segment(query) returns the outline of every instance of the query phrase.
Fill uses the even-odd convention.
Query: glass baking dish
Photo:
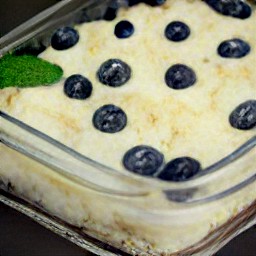
[[[0,112],[0,148],[1,158],[6,160],[0,162],[0,182],[1,190],[0,201],[25,214],[49,229],[85,249],[99,255],[212,255],[233,238],[256,223],[256,168],[255,159],[256,135],[216,163],[206,168],[201,174],[186,182],[170,183],[144,178],[128,173],[121,173],[102,164],[92,160],[35,129],[3,112]],[[0,56],[12,51],[23,52],[32,49],[39,52],[48,46],[52,32],[60,26],[71,25],[85,21],[98,19],[104,15],[108,6],[114,4],[123,5],[124,1],[93,1],[65,0],[46,10],[0,39]]]

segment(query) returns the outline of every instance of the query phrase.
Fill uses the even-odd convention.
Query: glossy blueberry
[[[67,78],[64,84],[64,91],[66,95],[70,98],[77,99],[85,99],[91,96],[92,90],[93,88],[91,82],[86,78],[81,75],[77,74],[76,74]]]
[[[54,49],[59,50],[65,50],[70,48],[77,44],[77,43],[79,40],[79,36],[78,32],[74,29],[70,27],[65,27],[58,29],[53,35],[51,39],[51,44]]]
[[[126,0],[129,6],[133,6],[143,2],[143,0]]]
[[[232,112],[229,117],[229,121],[232,127],[242,130],[248,130],[253,128],[256,127],[256,100],[249,100],[245,102],[244,102],[235,108]]]
[[[167,1],[165,0],[125,0],[127,1],[129,6],[133,6],[140,3],[145,3],[152,6],[159,6],[165,3]]]
[[[127,151],[123,158],[123,164],[126,169],[134,173],[139,174],[145,176],[153,176],[162,166],[164,162],[164,157],[162,153],[161,153],[157,150],[149,146],[141,145],[134,147]]]
[[[252,10],[249,4],[248,4],[243,0],[205,0],[206,3],[213,9],[219,13],[227,16],[231,16],[236,18],[245,19],[250,17],[252,12]]]
[[[125,39],[130,37],[134,32],[134,27],[132,23],[126,20],[123,20],[116,24],[115,28],[114,33],[115,34],[117,38],[121,39]]]
[[[219,46],[217,50],[218,53],[221,57],[226,58],[241,58],[249,54],[250,50],[250,45],[246,42],[240,39],[234,38],[236,39],[227,40],[222,42]]]
[[[185,65],[179,64],[178,64],[171,66],[167,71],[165,77],[165,81],[168,87],[179,90],[180,89],[184,89],[189,87],[195,84],[197,78],[195,72],[189,67]]]
[[[179,42],[184,40],[187,39],[190,34],[190,30],[188,26],[184,23],[179,21],[174,21],[170,23],[166,26],[165,33],[166,38],[170,40],[175,42]]]
[[[118,5],[114,0],[107,9],[103,18],[106,20],[111,21],[115,19],[117,15],[118,9]]]
[[[144,2],[149,5],[154,6],[158,6],[162,5],[167,1],[165,0],[145,0]]]
[[[192,158],[188,157],[180,157],[168,162],[163,170],[158,176],[158,178],[163,180],[170,181],[184,181],[192,177],[198,173],[201,169],[201,167],[200,163],[196,160]]]
[[[120,131],[124,129],[127,124],[127,117],[124,111],[120,108],[114,105],[110,104],[109,105],[105,105],[99,108],[94,114],[93,119],[93,123],[94,127],[102,132],[107,133],[115,133]]]
[[[115,19],[116,18],[118,9],[114,8],[108,8],[103,18],[108,21],[111,21]]]
[[[18,56],[26,55],[30,55],[37,56],[44,51],[45,51],[46,47],[42,42],[34,42],[27,46],[26,45],[23,47],[15,49],[14,54]]]
[[[97,73],[98,78],[100,82],[111,87],[118,87],[124,84],[130,79],[131,75],[131,68],[124,62],[118,59],[109,59],[101,65]]]

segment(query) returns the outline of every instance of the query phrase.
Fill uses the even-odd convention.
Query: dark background
[[[28,218],[5,206],[0,203],[0,256],[65,256],[72,256],[93,255],[88,253],[67,241],[61,238],[42,227]],[[57,0],[1,0],[0,13],[0,37],[12,29],[40,11],[59,1]],[[241,235],[235,239],[219,252],[218,252],[216,256],[256,256],[256,229],[255,227]]]

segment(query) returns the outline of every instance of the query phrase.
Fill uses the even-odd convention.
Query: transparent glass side
[[[59,234],[83,248],[91,250],[94,246],[87,248],[89,242],[96,243],[97,255],[104,255],[101,246],[105,244],[111,244],[111,248],[104,246],[106,252],[113,247],[134,255],[159,255],[164,251],[170,255],[194,255],[212,255],[236,235],[256,223],[256,211],[255,192],[256,182],[252,183],[229,195],[204,203],[189,203],[169,201],[163,193],[152,193],[145,195],[129,196],[122,194],[110,194],[76,182],[68,177],[58,173],[55,168],[49,168],[48,164],[44,165],[2,144],[0,148],[1,155],[6,162],[0,165],[1,188],[8,193],[1,192],[0,201],[18,210],[31,217],[42,225]],[[26,201],[14,199],[10,194],[15,195]],[[148,252],[149,247],[152,254],[142,254]],[[166,245],[173,246],[169,249]],[[98,240],[104,244],[98,244]],[[97,240],[90,239],[91,237]]]
[[[0,149],[1,155],[6,162],[1,163],[0,170],[3,189],[24,199],[48,214],[68,225],[73,231],[90,236],[131,254],[142,253],[148,248],[156,255],[166,250],[170,256],[175,252],[189,253],[193,255],[203,255],[206,251],[212,254],[239,232],[249,227],[255,223],[256,210],[255,193],[256,189],[255,174],[255,137],[250,140],[232,154],[229,164],[215,171],[190,181],[177,184],[173,183],[158,182],[152,179],[145,179],[132,175],[126,175],[98,164],[25,124],[1,112],[0,127]],[[108,207],[108,218],[103,214],[105,207]],[[175,242],[172,248],[167,248],[170,240]],[[183,242],[178,238],[183,236]]]
[[[160,191],[164,191],[168,198],[173,201],[186,203],[207,202],[224,197],[241,189],[256,181],[255,165],[256,135],[239,148],[213,165],[202,171],[203,175],[199,175],[188,181],[176,183],[145,178],[126,172],[121,172],[110,168],[94,161],[81,154],[20,121],[0,111],[0,139],[2,143],[28,156],[49,167],[79,184],[101,192],[127,196],[141,196]]]

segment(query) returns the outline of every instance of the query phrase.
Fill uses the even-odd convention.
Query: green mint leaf
[[[17,56],[9,54],[4,56],[0,60],[0,89],[8,87],[21,87],[19,88],[34,87],[44,85],[51,85],[59,81],[63,74],[63,70],[58,66],[53,64],[34,56],[28,55]]]

